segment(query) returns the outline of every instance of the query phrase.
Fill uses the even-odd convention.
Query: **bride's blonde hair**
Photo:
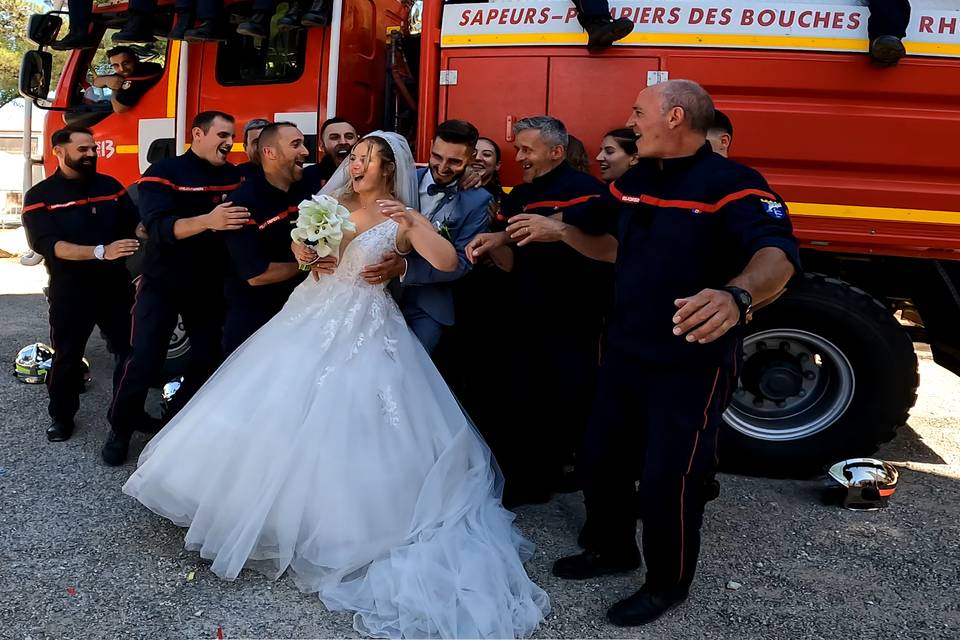
[[[384,138],[377,136],[367,136],[358,141],[350,150],[351,156],[360,144],[370,141],[371,151],[376,150],[381,160],[381,174],[386,181],[389,195],[393,198],[397,198],[396,179],[397,165],[395,155],[391,146]],[[341,189],[337,196],[337,200],[351,199],[358,197],[353,188],[353,180],[348,180],[346,185]],[[373,153],[369,153],[366,160],[365,170],[368,166]]]

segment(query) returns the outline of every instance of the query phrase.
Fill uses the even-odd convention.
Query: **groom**
[[[429,167],[417,170],[420,210],[455,247],[458,255],[458,268],[451,272],[439,272],[420,256],[413,254],[403,257],[391,252],[384,255],[383,262],[366,267],[362,275],[371,285],[398,278],[390,287],[409,325],[428,352],[432,353],[439,341],[444,327],[454,324],[454,308],[452,283],[469,272],[471,265],[464,253],[465,246],[478,234],[486,230],[488,222],[488,207],[492,196],[481,188],[461,189],[460,182],[473,160],[479,135],[475,126],[463,120],[448,120],[439,125],[432,143]]]

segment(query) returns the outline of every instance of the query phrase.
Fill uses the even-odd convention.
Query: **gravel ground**
[[[688,604],[647,628],[624,630],[605,624],[605,607],[639,587],[640,575],[577,583],[556,580],[549,571],[553,559],[575,551],[574,538],[584,513],[578,495],[563,496],[546,505],[520,509],[518,526],[539,545],[528,571],[552,598],[554,609],[536,637],[581,638],[611,637],[773,639],[870,638],[960,638],[960,533],[956,507],[960,493],[960,380],[934,364],[922,348],[920,398],[909,425],[879,455],[902,466],[901,486],[889,510],[856,514],[818,503],[819,481],[790,481],[724,476],[722,497],[708,507],[698,579]],[[234,582],[219,581],[195,554],[182,551],[182,532],[119,492],[134,463],[115,469],[102,466],[97,453],[108,429],[103,417],[109,398],[109,358],[99,337],[87,347],[96,382],[83,399],[76,435],[64,444],[47,444],[43,431],[47,424],[45,388],[21,384],[7,374],[0,381],[0,638],[213,638],[220,626],[226,637],[355,637],[348,614],[327,612],[315,598],[299,593],[288,578],[273,582],[246,571]],[[42,268],[23,268],[10,259],[0,261],[0,360],[6,368],[19,347],[47,335]],[[743,585],[737,590],[726,588],[730,580]],[[136,439],[135,454],[144,440]]]

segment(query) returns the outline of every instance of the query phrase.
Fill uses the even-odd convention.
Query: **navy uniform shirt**
[[[269,183],[262,170],[251,173],[240,187],[228,197],[235,205],[247,207],[251,215],[249,222],[242,229],[223,233],[230,256],[230,265],[225,282],[225,295],[232,305],[262,307],[270,316],[280,310],[294,288],[302,281],[304,277],[295,277],[282,282],[257,286],[249,285],[248,280],[265,272],[271,262],[295,263],[296,259],[292,253],[290,232],[298,214],[298,205],[302,199],[295,182],[288,191],[280,190]]]
[[[259,164],[249,161],[236,166],[240,174],[242,182],[248,180],[259,173],[262,173],[262,168]]]
[[[139,181],[140,213],[148,235],[144,260],[143,272],[147,276],[177,287],[221,287],[226,257],[221,232],[206,231],[191,237],[178,240],[174,235],[174,225],[178,219],[193,217],[211,212],[215,207],[225,201],[228,195],[240,186],[240,174],[237,167],[229,163],[216,167],[190,151],[180,156],[160,161],[150,167]]]
[[[123,79],[121,87],[114,95],[117,102],[128,107],[134,107],[147,91],[159,81],[163,74],[163,68],[160,64],[148,62],[139,62],[130,77]]]
[[[757,171],[714,153],[708,143],[691,156],[665,160],[645,159],[610,186],[614,206],[581,206],[569,209],[563,219],[591,233],[611,233],[620,241],[616,264],[614,309],[608,327],[608,348],[653,362],[675,362],[714,365],[733,361],[743,331],[737,327],[712,344],[698,345],[672,333],[676,299],[692,296],[707,288],[721,289],[742,272],[755,253],[765,247],[779,247],[800,271],[798,247],[785,205]]]
[[[602,320],[604,281],[611,277],[609,265],[587,258],[562,242],[544,243],[533,242],[521,247],[512,244],[515,258],[512,274],[517,292],[517,319],[544,330],[550,330],[548,323],[561,333],[569,331],[571,326],[576,326],[582,335],[598,335]],[[606,185],[588,174],[576,170],[565,162],[529,183],[522,183],[505,195],[497,219],[501,228],[507,219],[520,213],[527,213],[551,216],[577,204],[599,200],[607,191]]]
[[[318,193],[325,184],[331,178],[338,167],[329,156],[324,156],[319,163],[305,167],[303,171],[303,177],[299,183],[299,187],[304,198],[309,198]]]
[[[89,246],[107,245],[117,240],[135,238],[135,229],[140,220],[135,206],[124,188],[116,179],[99,173],[87,178],[69,179],[58,169],[53,175],[31,188],[24,196],[23,223],[30,246],[44,257],[52,291],[63,291],[67,288],[100,288],[113,283],[129,286],[130,276],[125,267],[126,260],[63,260],[55,256],[54,247],[60,241]]]

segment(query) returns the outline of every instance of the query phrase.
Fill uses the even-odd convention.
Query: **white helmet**
[[[853,510],[875,510],[887,506],[888,499],[895,493],[899,474],[894,466],[881,460],[869,458],[854,458],[835,463],[828,471],[828,476],[838,483],[843,491],[842,503],[845,508]]]

